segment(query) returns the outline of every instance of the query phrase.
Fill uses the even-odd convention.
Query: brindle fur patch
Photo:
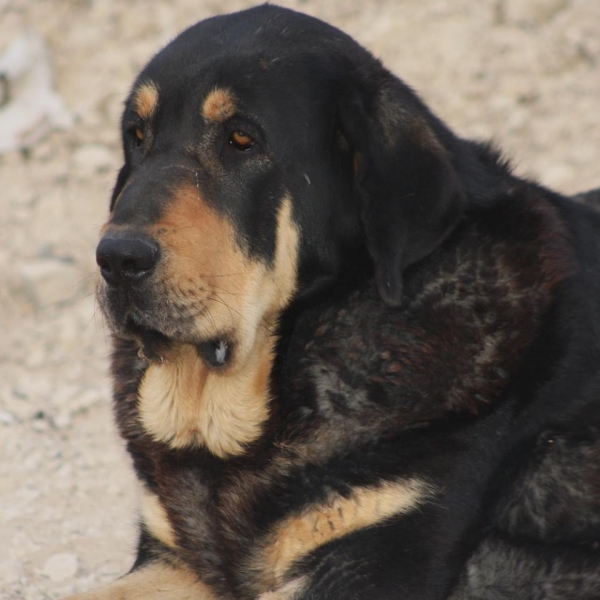
[[[165,563],[156,562],[129,574],[110,585],[90,592],[70,596],[67,600],[217,600],[210,588],[198,580],[191,570],[180,566],[176,567]]]
[[[209,93],[204,102],[202,108],[202,115],[206,121],[218,123],[223,123],[234,115],[236,111],[236,106],[235,99],[231,91],[220,88],[215,88]]]
[[[393,482],[387,482],[377,487],[356,487],[348,498],[338,494],[330,496],[327,503],[312,505],[300,514],[289,517],[277,525],[270,535],[267,543],[259,555],[255,567],[261,572],[263,589],[275,589],[283,583],[287,571],[296,562],[320,546],[364,528],[379,524],[393,516],[407,513],[413,510],[429,498],[432,493],[431,487],[421,480],[413,479]]]
[[[140,86],[133,94],[133,104],[136,112],[141,119],[147,120],[151,119],[156,112],[159,101],[159,90],[156,84],[151,81],[147,81]]]

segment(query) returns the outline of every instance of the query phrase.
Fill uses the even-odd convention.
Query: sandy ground
[[[16,152],[0,156],[0,549],[0,599],[53,599],[112,580],[130,566],[135,542],[136,492],[129,461],[113,428],[107,372],[107,334],[94,302],[94,249],[121,154],[117,135],[120,106],[136,71],[165,43],[185,27],[206,16],[250,6],[252,2],[221,0],[16,0],[0,2],[0,54],[17,34],[32,26],[48,40],[58,90],[76,119],[71,129],[52,133],[26,153]],[[452,127],[465,136],[496,139],[514,161],[519,171],[567,193],[600,185],[600,2],[594,0],[298,0],[284,3],[333,22],[356,37],[415,88]]]

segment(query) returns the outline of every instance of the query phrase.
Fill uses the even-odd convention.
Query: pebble
[[[568,6],[568,0],[506,0],[501,4],[504,8],[506,20],[510,23],[521,25],[532,26],[543,24],[549,21]]]
[[[49,422],[44,419],[34,419],[36,420],[32,421],[31,426],[32,430],[36,431],[37,432],[44,432],[48,431],[49,427]]]
[[[52,581],[56,583],[75,576],[78,569],[78,559],[73,553],[60,553],[59,554],[55,554],[46,560],[42,569],[42,573]]]
[[[0,581],[7,583],[11,583],[19,581],[23,576],[23,567],[21,562],[16,560],[5,560],[0,562]]]
[[[109,170],[113,165],[114,159],[114,153],[104,146],[99,144],[85,144],[76,150],[73,156],[74,165],[79,174],[86,175],[103,172]]]
[[[14,415],[9,412],[5,411],[0,411],[0,424],[9,424],[14,423],[15,419]]]
[[[75,265],[52,259],[35,259],[21,263],[18,268],[21,279],[22,290],[38,311],[50,305],[68,302],[76,297],[81,279],[81,275]]]
[[[53,417],[52,421],[55,427],[59,429],[65,429],[69,427],[72,423],[72,418],[69,412],[64,411],[59,413]]]

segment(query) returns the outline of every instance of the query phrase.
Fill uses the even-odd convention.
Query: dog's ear
[[[123,190],[126,182],[130,175],[130,168],[128,163],[126,162],[122,167],[119,172],[117,178],[111,197],[109,210],[112,212],[114,208],[117,199],[120,194]]]
[[[344,97],[340,114],[341,126],[354,157],[354,177],[361,199],[362,221],[368,250],[374,262],[376,282],[382,299],[389,305],[400,305],[402,296],[402,274],[405,268],[429,254],[442,242],[460,218],[465,202],[465,195],[459,178],[452,164],[449,150],[442,143],[434,130],[435,119],[412,91],[390,75],[383,84],[375,86],[371,92],[352,90]]]

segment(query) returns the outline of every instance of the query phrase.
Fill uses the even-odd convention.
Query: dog
[[[98,298],[114,337],[112,368],[116,419],[142,488],[138,556],[130,573],[105,589],[76,596],[80,600],[226,600],[417,599],[600,598],[600,213],[594,208],[599,192],[571,200],[519,176],[492,146],[459,138],[408,87],[348,35],[312,17],[268,4],[208,19],[188,29],[155,56],[136,79],[121,119],[125,164],[119,172],[96,256],[100,272]]]

